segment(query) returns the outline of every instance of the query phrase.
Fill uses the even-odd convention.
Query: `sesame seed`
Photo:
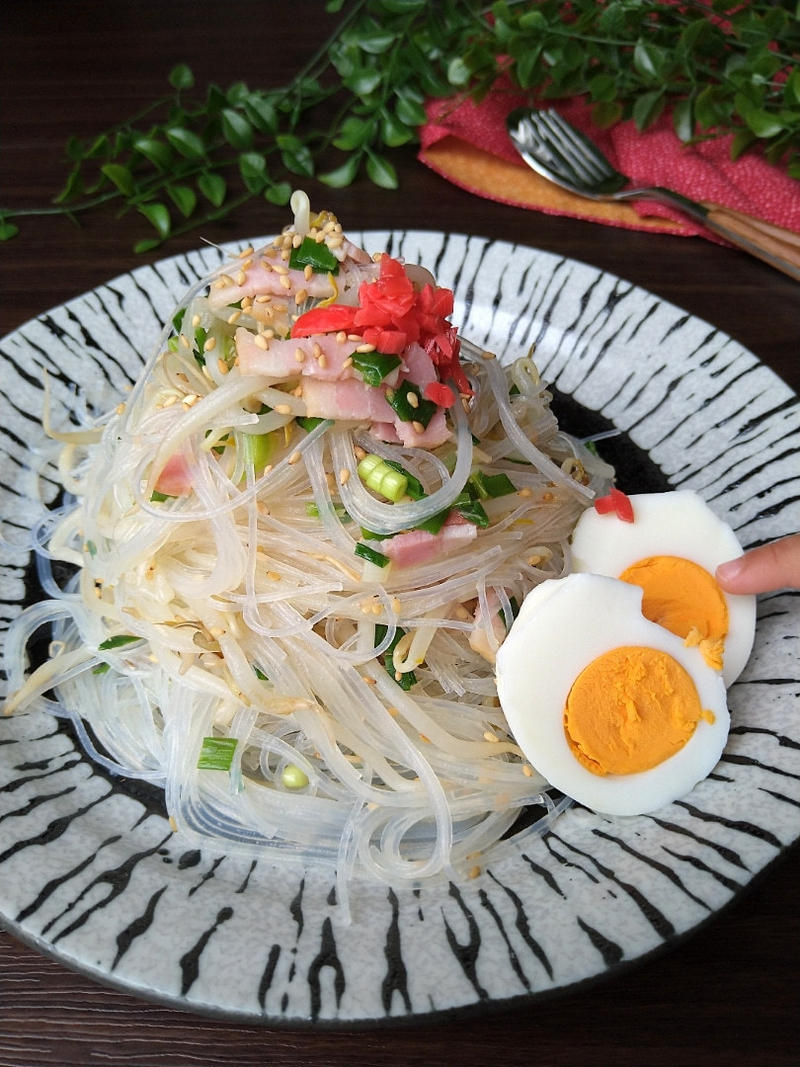
[[[380,616],[383,610],[381,604],[376,602],[371,607],[371,611],[373,615]]]
[[[308,293],[306,289],[300,289],[295,293],[294,300],[296,307],[304,303],[308,297]]]
[[[287,267],[281,264],[275,264],[273,268],[275,272],[282,276],[287,276],[289,272]]]
[[[316,358],[318,363],[319,367],[323,369],[327,367],[327,359],[324,353],[321,352]]]
[[[322,354],[322,350],[318,342],[313,342],[312,352],[315,359],[316,359]]]
[[[303,271],[304,277],[306,280],[310,280],[313,274],[313,269],[311,264],[306,264]]]
[[[227,274],[222,274],[219,279],[218,283],[218,287],[222,288],[234,285],[233,279]]]
[[[386,709],[388,714],[392,717],[396,717],[399,715],[399,711],[395,706],[391,706]]]
[[[254,249],[252,245],[251,245],[244,249],[238,254],[238,258],[242,259],[246,259],[254,254]]]
[[[229,369],[227,364],[224,359],[220,357],[217,361],[217,366],[220,374],[224,375],[228,373]]]
[[[365,684],[370,685],[376,685],[377,683],[375,678],[370,676],[362,676],[362,680]]]
[[[336,341],[338,344],[342,344],[346,342],[348,338],[345,331],[339,331],[336,335]]]
[[[483,351],[481,354],[481,358],[485,360],[492,360],[496,358],[495,352],[487,351]]]
[[[359,342],[362,340],[361,335],[357,334],[346,334],[346,339],[350,341],[354,341]]]
[[[394,597],[391,602],[391,606],[392,610],[395,614],[399,614],[402,606],[398,597]]]
[[[234,324],[241,316],[241,312],[238,308],[231,313],[227,320],[227,324]]]
[[[347,357],[342,364],[342,369],[347,369],[353,365],[353,357]]]
[[[257,347],[261,348],[263,350],[268,350],[269,346],[268,340],[264,334],[259,334],[255,336],[254,341]]]
[[[243,269],[237,273],[236,280],[237,285],[241,287],[245,284],[247,276]]]
[[[280,283],[283,288],[287,290],[291,289],[292,285],[291,279],[286,275],[282,275],[280,279]]]
[[[416,410],[419,406],[419,400],[416,394],[409,390],[406,395],[406,399],[410,406]]]
[[[468,873],[468,877],[473,880],[479,877],[481,873],[481,867],[476,865],[472,867]]]
[[[273,264],[267,258],[261,258],[260,264],[263,269],[268,272],[272,272],[274,269]]]
[[[305,359],[306,355],[305,350],[301,347],[297,347],[294,354],[295,361],[299,363],[303,363]]]
[[[183,407],[192,407],[201,398],[196,394],[189,394],[183,398],[182,403]]]
[[[267,577],[272,581],[280,581],[281,576],[278,572],[271,570],[267,572]]]
[[[554,498],[553,494],[549,492],[545,492],[542,496],[542,501],[546,503],[552,502]]]
[[[425,735],[421,733],[419,735],[420,740],[424,743],[426,743],[430,744],[430,739]],[[396,674],[396,679],[398,676],[398,674]],[[402,677],[401,674],[400,677]]]
[[[192,323],[193,329],[200,325],[201,319],[200,314],[195,314],[192,319]]]
[[[498,743],[499,739],[497,735],[491,731],[489,730],[484,732],[483,736],[486,741],[492,743]]]
[[[518,491],[518,496],[524,498],[528,498],[532,496],[532,490],[528,487],[524,487]]]
[[[302,235],[298,234],[294,234],[292,238],[291,243],[293,248],[299,248],[302,243],[303,239]]]
[[[529,764],[523,764],[522,769],[523,774],[527,777],[532,777],[533,771]]]
[[[354,450],[354,455],[357,461],[363,460],[367,454],[365,450],[360,446],[355,446],[353,452]]]
[[[339,481],[340,485],[346,484],[349,479],[351,475],[350,471],[346,468],[342,468],[339,473]]]
[[[123,403],[119,403],[116,408],[116,412],[118,415],[122,415],[124,413],[125,409],[125,404]]]
[[[212,336],[206,339],[203,346],[204,351],[208,352],[213,350],[216,346],[217,342],[216,338]]]
[[[280,414],[286,415],[291,414],[292,410],[291,406],[287,404],[280,404],[275,407],[275,411]]]
[[[368,343],[364,343],[357,346],[355,351],[358,353],[368,353],[376,351],[376,346],[372,344]]]
[[[327,239],[327,243],[329,248],[333,249],[341,247],[343,243],[343,237],[338,235],[334,235]]]
[[[414,420],[416,421],[412,421],[412,427],[417,435],[421,435],[425,432],[425,428],[421,422]]]
[[[190,348],[190,344],[185,334],[181,333],[179,336],[179,342],[182,347]]]
[[[178,398],[177,394],[169,394],[164,400],[161,406],[164,408],[172,406],[173,404],[177,402]]]

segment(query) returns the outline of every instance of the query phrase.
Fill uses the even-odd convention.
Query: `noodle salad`
[[[245,250],[187,293],[126,402],[82,432],[52,434],[62,445],[57,469],[69,500],[34,541],[47,599],[28,608],[10,627],[5,652],[9,689],[5,715],[37,709],[71,717],[89,753],[109,770],[162,786],[172,827],[201,844],[278,863],[321,862],[335,867],[343,896],[350,876],[391,882],[467,871],[531,807],[537,816],[525,833],[547,823],[560,804],[517,747],[498,704],[494,656],[526,594],[543,580],[566,573],[568,538],[581,512],[610,485],[612,471],[588,449],[559,430],[546,389],[529,357],[507,363],[459,338],[452,323],[453,297],[425,269],[355,247],[331,213],[312,214],[306,194],[294,193],[294,221],[266,248]],[[48,659],[29,674],[27,648],[37,630],[52,627]],[[51,562],[69,563],[73,576],[59,587]]]

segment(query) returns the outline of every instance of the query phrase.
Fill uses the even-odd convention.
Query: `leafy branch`
[[[741,3],[730,0],[688,0],[681,4],[639,0],[500,0],[488,7],[474,0],[328,0],[327,11],[344,13],[330,36],[291,81],[281,87],[252,89],[240,81],[224,90],[213,84],[198,95],[190,67],[180,64],[169,73],[170,93],[87,143],[72,137],[65,148],[70,169],[63,187],[49,207],[0,210],[0,241],[18,234],[16,219],[37,214],[78,215],[108,205],[140,213],[151,228],[134,249],[147,252],[171,237],[222,217],[254,196],[285,205],[296,179],[315,178],[332,187],[348,186],[363,172],[376,185],[391,189],[399,183],[390,150],[417,141],[428,98],[483,97],[503,74],[514,89],[551,99],[583,94],[591,102],[595,121],[604,127],[631,116],[640,129],[647,129],[668,109],[677,135],[685,142],[733,133],[732,156],[756,147],[795,178],[800,178],[800,20],[795,0]]]

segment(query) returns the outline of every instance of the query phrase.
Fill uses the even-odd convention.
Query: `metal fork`
[[[524,160],[539,174],[572,193],[597,201],[653,200],[671,206],[694,219],[719,236],[800,281],[800,235],[758,218],[712,203],[694,201],[670,189],[661,187],[630,187],[630,179],[614,168],[593,142],[564,119],[553,109],[520,108],[509,113],[507,127],[512,141]]]

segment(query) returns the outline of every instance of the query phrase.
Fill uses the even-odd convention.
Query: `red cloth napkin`
[[[535,174],[521,159],[512,144],[504,126],[507,113],[527,100],[508,84],[501,82],[480,104],[472,101],[434,100],[427,105],[428,122],[421,130],[420,160],[447,179],[479,195],[505,203],[637,229],[717,238],[699,225],[669,208],[647,200],[624,204],[602,204],[575,197]],[[640,133],[631,120],[602,131],[592,123],[590,108],[582,97],[554,102],[558,112],[593,139],[611,162],[637,185],[665,185],[695,200],[708,201],[755,215],[800,234],[800,183],[753,151],[733,162],[730,158],[731,135],[688,146],[679,141],[672,128],[671,117],[665,113],[651,129]]]

